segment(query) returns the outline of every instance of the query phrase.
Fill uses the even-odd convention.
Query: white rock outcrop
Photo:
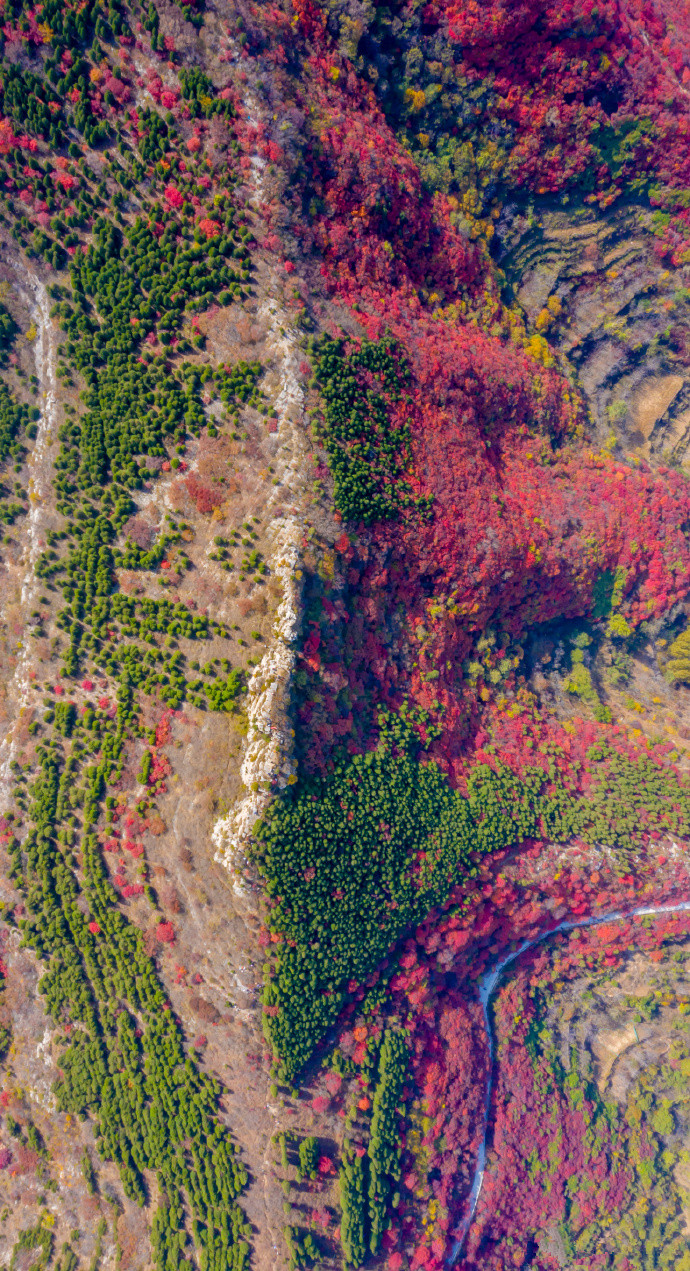
[[[290,711],[290,701],[296,656],[295,644],[299,636],[301,587],[300,544],[303,531],[296,517],[276,518],[272,527],[275,540],[272,570],[282,583],[283,597],[277,610],[272,643],[250,677],[247,696],[248,734],[241,770],[242,781],[247,793],[214,827],[212,835],[215,852],[214,859],[232,873],[237,886],[241,887],[243,854],[257,821],[265,811],[275,791],[282,789],[296,779],[296,763],[294,757],[294,733]]]
[[[249,729],[240,773],[247,794],[213,826],[214,859],[231,872],[236,889],[243,890],[244,853],[256,824],[268,806],[275,792],[295,781],[294,732],[289,709],[300,624],[301,590],[300,546],[304,531],[297,514],[283,515],[278,510],[268,529],[276,544],[270,567],[281,582],[283,596],[277,611],[272,643],[249,680],[247,703]],[[266,510],[269,514],[288,494],[299,504],[304,481],[305,447],[301,426],[304,409],[304,393],[299,374],[299,339],[283,307],[273,295],[260,304],[257,317],[267,328],[267,344],[279,372],[279,388],[275,401],[278,433],[277,441],[290,458],[277,457],[278,486],[269,493]],[[251,200],[257,209],[265,199],[266,158],[256,153],[252,157],[250,174]],[[258,123],[261,115],[260,105],[250,89],[244,102],[249,122]]]

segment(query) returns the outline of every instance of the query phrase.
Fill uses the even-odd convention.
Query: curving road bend
[[[533,938],[525,941],[514,951],[499,961],[483,975],[479,985],[479,997],[483,1013],[489,1059],[489,1073],[485,1097],[482,1141],[478,1150],[476,1168],[469,1199],[468,1211],[458,1238],[449,1260],[449,1265],[454,1265],[460,1254],[477,1208],[485,1174],[487,1137],[489,1126],[491,1097],[493,1088],[494,1042],[489,1012],[489,1006],[503,970],[517,959],[525,952],[560,932],[569,931],[585,926],[593,926],[640,916],[655,916],[680,912],[690,912],[690,900],[673,904],[648,907],[641,907],[626,911],[619,910],[573,921],[564,921]]]

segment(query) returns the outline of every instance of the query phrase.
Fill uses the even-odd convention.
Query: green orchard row
[[[359,1267],[369,1254],[376,1255],[380,1250],[390,1208],[397,1208],[399,1201],[398,1185],[401,1175],[401,1120],[404,1116],[403,1089],[408,1066],[408,1051],[404,1033],[394,1028],[385,1028],[378,1052],[378,1069],[366,1155],[345,1141],[339,1177],[339,1188],[342,1212],[341,1241],[345,1263]]]
[[[183,1195],[193,1217],[193,1239],[202,1267],[244,1267],[248,1252],[246,1224],[234,1200],[246,1181],[246,1170],[237,1162],[229,1133],[217,1117],[219,1083],[201,1074],[184,1051],[182,1033],[143,947],[142,933],[121,914],[98,845],[97,827],[106,788],[120,774],[126,736],[136,734],[136,709],[132,687],[123,675],[116,718],[100,733],[97,762],[88,764],[81,748],[57,738],[39,746],[40,770],[32,788],[31,827],[22,844],[17,837],[11,842],[12,874],[25,895],[26,917],[21,920],[24,941],[47,966],[39,985],[51,1017],[65,1031],[56,1094],[60,1110],[95,1118],[99,1155],[118,1164],[126,1196],[142,1205],[147,1199],[145,1171],[156,1171],[162,1198],[154,1224],[154,1248],[160,1268],[180,1265],[186,1239],[180,1199]],[[73,808],[83,807],[80,831],[81,872],[77,876],[69,835],[62,830]]]

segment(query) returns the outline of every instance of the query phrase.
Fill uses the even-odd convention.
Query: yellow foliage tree
[[[671,644],[669,651],[670,656],[666,669],[670,678],[683,683],[690,683],[690,627]]]

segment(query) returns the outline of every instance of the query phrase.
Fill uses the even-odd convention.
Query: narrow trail
[[[529,940],[525,941],[513,952],[500,960],[484,974],[479,984],[479,998],[483,1014],[489,1063],[489,1073],[485,1096],[482,1141],[478,1150],[474,1178],[469,1198],[468,1211],[448,1264],[453,1266],[459,1257],[474,1217],[481,1194],[486,1165],[487,1136],[489,1131],[491,1102],[494,1080],[494,1038],[489,1012],[490,1003],[504,969],[515,961],[525,952],[560,932],[570,931],[583,927],[624,920],[639,916],[653,916],[683,912],[690,912],[690,901],[651,907],[641,907],[626,911],[613,911],[600,915],[575,921],[564,921]]]
[[[54,332],[50,316],[50,302],[45,286],[35,275],[27,275],[33,292],[33,300],[21,289],[22,298],[30,305],[32,318],[37,330],[34,346],[34,354],[41,406],[41,413],[36,440],[28,458],[28,485],[29,507],[26,523],[25,547],[21,562],[21,607],[25,619],[30,608],[36,605],[42,587],[36,575],[36,566],[42,547],[42,537],[47,517],[46,499],[51,490],[51,461],[49,452],[57,433],[57,388]],[[17,749],[15,734],[18,720],[32,703],[35,695],[29,675],[33,652],[24,634],[15,645],[19,656],[9,690],[14,713],[14,720],[7,735],[0,741],[0,806],[6,809],[11,800],[12,782],[11,764]]]

